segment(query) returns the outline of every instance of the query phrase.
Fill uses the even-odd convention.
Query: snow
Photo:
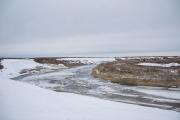
[[[8,78],[19,76],[21,71],[25,69],[34,69],[39,66],[44,68],[42,72],[49,71],[53,69],[66,68],[62,65],[57,66],[57,65],[44,64],[40,64],[33,61],[33,59],[5,59],[1,61],[1,62],[4,67],[0,72],[0,120],[62,120],[111,120],[109,119],[116,120],[122,119],[125,120],[142,120],[152,120],[156,119],[161,120],[179,120],[180,116],[179,112],[168,110],[164,110],[156,108],[147,107],[117,102],[110,101],[97,98],[79,95],[71,93],[55,92],[51,90],[40,88],[31,84],[11,80]],[[101,62],[114,61],[116,58],[62,58],[66,60],[80,61],[86,64],[96,64]],[[146,90],[137,88],[138,90],[150,94],[168,97],[180,98],[178,92],[171,92],[159,90]],[[29,79],[32,77],[41,77],[45,78],[49,76],[59,76],[58,78],[68,75],[73,75],[75,72],[56,72],[45,74],[26,77]],[[100,93],[105,90],[109,92],[115,91],[109,87],[102,86],[97,89]],[[43,83],[44,88],[50,86]]]
[[[0,76],[11,78],[19,76],[21,71],[27,69],[37,69],[35,68],[40,67],[44,68],[42,70],[44,71],[38,71],[41,72],[52,71],[53,69],[64,68],[65,68],[65,66],[61,64],[59,65],[44,64],[40,64],[36,62],[35,63],[33,59],[3,59],[1,62],[4,67],[1,71],[0,74]],[[34,72],[39,72],[37,71],[31,71]]]
[[[144,88],[138,87],[133,87],[135,88],[130,88],[136,90],[137,91],[149,94],[158,96],[167,97],[165,98],[179,99],[180,101],[180,92],[177,90],[178,91],[174,90],[166,90],[158,89],[160,90],[156,89],[148,89],[148,87]]]
[[[41,64],[36,62],[32,59],[3,59],[1,62],[4,67],[5,68],[0,71],[0,76],[7,77],[7,78],[11,78],[16,77],[23,74],[20,74],[21,71],[26,70],[27,73],[24,73],[25,74],[32,73],[45,72],[49,72],[55,69],[59,69],[66,68],[65,66],[61,64],[57,65],[47,64]],[[94,64],[102,62],[114,61],[116,59],[114,58],[63,58],[58,60],[71,60],[73,62],[79,62],[79,61],[85,64]],[[44,69],[37,70],[38,67],[40,68],[40,67]],[[27,71],[30,70],[32,71]],[[33,69],[35,70],[32,70]]]
[[[163,67],[172,67],[175,66],[173,67],[180,66],[180,64],[178,63],[171,63],[165,64],[151,63],[139,63],[138,65],[148,66],[152,66]]]
[[[138,59],[153,59],[154,58],[163,59],[163,57],[157,56],[133,56],[131,57],[116,57],[116,58],[121,60],[125,60]],[[172,57],[167,57],[170,58],[174,58]]]
[[[179,120],[180,116],[180,113],[174,111],[158,109],[159,108],[153,108],[134,105],[117,102],[114,102],[86,96],[78,95],[70,93],[66,93],[56,92],[45,89],[40,88],[35,86],[24,83],[19,82],[8,79],[1,76],[0,79],[0,116],[0,120],[102,120],[100,119],[107,120],[121,120],[119,119],[128,120],[156,120],[154,119],[163,120]]]
[[[58,60],[70,60],[74,62],[80,62],[86,64],[94,64],[102,62],[108,62],[113,61],[116,59],[113,57],[104,57],[100,58],[62,58]]]

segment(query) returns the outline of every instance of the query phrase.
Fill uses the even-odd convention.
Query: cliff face
[[[92,71],[92,75],[95,77],[100,78],[105,80],[109,80],[113,82],[123,84],[130,85],[134,85],[153,86],[171,87],[175,87],[180,86],[180,66],[160,67],[162,66],[148,66],[138,65],[138,64],[143,62],[150,63],[158,63],[162,64],[175,63],[180,63],[180,57],[157,57],[153,58],[149,57],[150,58],[146,57],[147,58],[136,58],[121,60],[122,59],[117,59],[117,61],[106,63],[99,64],[99,65],[95,67]]]

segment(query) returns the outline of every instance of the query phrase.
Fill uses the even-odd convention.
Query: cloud
[[[180,51],[179,45],[180,33],[180,4],[179,0],[153,0],[149,1],[139,0],[93,0],[89,1],[79,0],[73,1],[75,0],[28,0],[24,1],[20,0],[8,0],[4,1],[1,1],[0,13],[1,17],[0,22],[0,49],[1,47],[0,56],[22,56],[45,55],[47,56],[86,53],[93,53],[132,52],[137,51],[141,52],[148,51]]]

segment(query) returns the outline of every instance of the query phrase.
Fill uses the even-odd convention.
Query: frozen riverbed
[[[47,64],[40,64],[35,62],[31,59],[5,59],[1,62],[5,68],[0,71],[0,76],[2,76],[10,78],[14,77],[14,80],[24,82],[48,89],[58,92],[74,93],[83,95],[96,97],[113,101],[142,105],[143,106],[157,107],[158,108],[171,110],[180,112],[180,88],[169,88],[157,87],[135,86],[129,86],[112,83],[109,81],[97,79],[91,76],[91,70],[98,64],[102,62],[113,61],[115,58],[67,58],[69,59],[62,58],[66,60],[80,61],[89,65],[85,65],[71,68],[65,67],[62,65],[54,66]],[[27,73],[21,75],[20,72],[26,68]],[[37,66],[39,66],[42,68],[40,71],[36,70]],[[30,70],[30,72],[27,71]]]
[[[178,111],[180,111],[180,89],[168,89],[156,87],[132,87],[118,84],[112,83],[108,81],[101,80],[94,78],[90,75],[91,73],[92,68],[95,67],[95,64],[91,64],[73,68],[69,68],[62,70],[50,73],[42,74],[30,75],[25,77],[21,76],[14,79],[18,80],[32,84],[59,92],[67,92],[80,94],[84,95],[93,96],[114,101],[129,103],[142,105],[145,106],[156,107],[164,109],[168,109]]]

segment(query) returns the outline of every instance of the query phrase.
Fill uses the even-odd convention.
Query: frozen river
[[[97,97],[104,99],[112,100],[112,101],[129,103],[133,104],[137,104],[145,106],[155,107],[159,108],[164,109],[174,110],[180,112],[180,89],[178,88],[172,88],[170,89],[158,87],[154,87],[134,86],[129,86],[112,83],[108,81],[97,79],[91,76],[91,71],[93,67],[97,64],[90,64],[92,65],[87,65],[61,70],[55,72],[40,74],[24,76],[20,76],[14,79],[18,80],[39,86],[45,88],[53,90],[57,92],[67,92],[85,95]]]

